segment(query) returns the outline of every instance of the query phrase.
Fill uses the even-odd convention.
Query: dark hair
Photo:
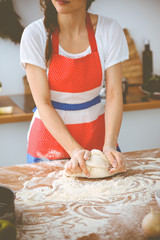
[[[51,0],[40,0],[40,4],[42,9],[43,9],[44,13],[44,25],[47,32],[47,39],[45,53],[45,58],[46,64],[48,67],[52,54],[52,45],[51,36],[54,31],[57,27],[58,25],[57,16],[57,12]],[[88,10],[94,0],[87,0],[86,9],[87,10]]]

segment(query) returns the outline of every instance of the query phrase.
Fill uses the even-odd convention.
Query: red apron
[[[52,34],[53,54],[49,69],[48,79],[52,104],[64,122],[67,128],[76,141],[85,149],[90,150],[95,148],[101,150],[103,149],[105,132],[104,115],[104,107],[100,100],[100,93],[102,85],[102,69],[94,32],[90,19],[89,14],[87,14],[87,27],[89,40],[91,49],[91,53],[80,58],[70,58],[60,55],[59,54],[59,38],[58,29]],[[39,159],[50,159],[48,160],[69,158],[68,154],[49,132],[44,125],[38,114],[38,109],[37,109],[29,132],[28,149],[28,154],[31,158]]]

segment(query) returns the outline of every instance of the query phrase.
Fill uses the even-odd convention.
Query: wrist
[[[111,150],[116,150],[117,148],[117,144],[106,144],[108,145],[104,145],[103,148],[103,152]]]
[[[107,137],[105,143],[104,141],[103,151],[112,150],[110,149],[115,150],[117,149],[117,138],[118,137],[114,136],[109,137],[111,138]]]
[[[76,155],[76,152],[78,152],[84,149],[80,146],[75,146],[70,150],[69,154],[71,158],[72,158],[75,153]]]

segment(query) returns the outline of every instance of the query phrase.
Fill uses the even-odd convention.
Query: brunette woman
[[[70,159],[66,165],[66,171],[71,174],[82,171],[89,177],[85,162],[90,155],[90,150],[95,149],[101,150],[108,158],[112,166],[110,173],[117,171],[121,172],[126,170],[124,154],[120,153],[117,143],[118,136],[121,124],[123,108],[122,93],[122,83],[121,62],[128,58],[128,49],[126,40],[123,31],[117,22],[109,18],[95,15],[86,12],[94,0],[40,0],[41,5],[44,10],[44,18],[31,23],[24,31],[21,41],[21,62],[25,68],[27,76],[36,107],[29,131],[28,136],[28,163],[42,161],[68,158]],[[105,78],[106,80],[106,101],[105,108],[101,101],[100,94],[103,84]]]

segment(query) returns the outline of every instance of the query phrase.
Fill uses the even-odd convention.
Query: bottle
[[[143,61],[142,59],[143,63],[143,84],[147,82],[148,80],[152,75],[153,68],[152,57],[152,51],[150,49],[150,45],[148,40],[145,40],[145,48],[143,52]]]

